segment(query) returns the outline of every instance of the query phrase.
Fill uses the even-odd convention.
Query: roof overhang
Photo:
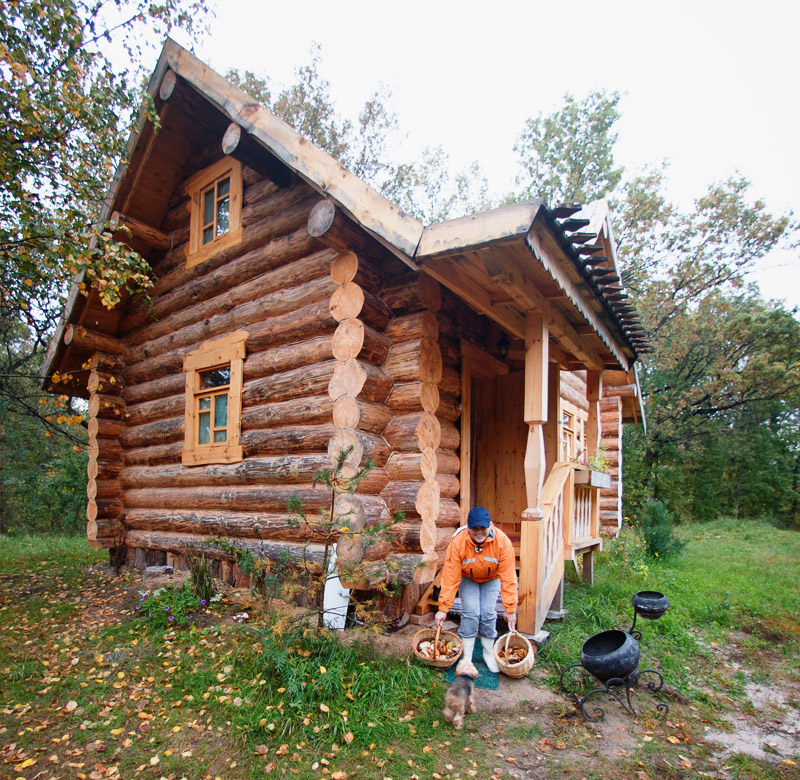
[[[565,353],[577,361],[575,366],[599,370],[607,368],[629,371],[637,356],[625,341],[606,308],[585,282],[575,264],[565,253],[543,200],[537,200],[489,211],[425,228],[415,259],[424,270],[482,314],[492,319],[511,336],[524,339],[527,311],[539,311],[544,314],[551,335]]]

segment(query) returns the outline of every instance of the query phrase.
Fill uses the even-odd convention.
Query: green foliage
[[[620,115],[617,108],[620,97],[617,92],[596,91],[579,102],[570,94],[564,95],[564,104],[558,111],[526,120],[524,128],[514,147],[522,170],[518,176],[517,183],[521,189],[508,199],[514,201],[543,197],[550,206],[565,203],[583,203],[604,197],[614,190],[622,175],[622,169],[614,166],[613,148],[618,136],[612,129]]]
[[[152,627],[156,629],[164,629],[190,625],[194,623],[196,617],[211,604],[220,600],[221,596],[217,594],[209,599],[200,598],[195,592],[191,583],[185,583],[179,587],[171,585],[159,588],[153,591],[142,591],[139,596],[139,601],[134,607],[134,611],[138,617],[144,620]]]
[[[217,592],[210,566],[210,562],[204,551],[197,552],[192,550],[187,549],[185,555],[190,574],[190,581],[192,593],[196,598],[206,602],[211,601]]]
[[[338,635],[309,633],[296,630],[280,637],[270,630],[261,633],[262,654],[257,664],[261,677],[267,684],[263,686],[262,711],[281,705],[280,716],[274,719],[275,733],[282,739],[311,739],[315,743],[352,743],[363,746],[378,740],[398,738],[407,731],[397,717],[407,710],[409,696],[422,696],[438,682],[436,673],[420,664],[378,657],[361,643],[343,643]],[[328,712],[347,712],[346,719],[329,717]],[[310,721],[325,728],[309,729]]]
[[[642,508],[640,515],[634,519],[635,524],[641,535],[647,554],[653,557],[668,558],[678,554],[683,550],[686,544],[676,536],[673,518],[661,501],[648,501]]]
[[[75,426],[71,428],[71,438],[43,433],[41,424],[32,417],[18,414],[12,409],[0,403],[0,504],[0,531],[7,533],[56,532],[77,533],[85,527],[86,483],[85,429]],[[69,415],[68,411],[54,408],[53,401],[40,409],[52,412],[52,428],[58,430],[61,426],[55,420]]]
[[[296,70],[296,81],[274,95],[267,78],[248,71],[229,70],[225,76],[311,141],[329,153],[344,166],[410,215],[428,224],[477,212],[491,207],[486,178],[476,161],[456,174],[451,173],[449,157],[442,147],[427,147],[414,161],[396,161],[391,150],[397,146],[398,119],[390,107],[391,92],[381,87],[364,103],[356,121],[340,117],[330,91],[330,84],[321,74],[322,57],[319,45],[312,46],[310,62]]]

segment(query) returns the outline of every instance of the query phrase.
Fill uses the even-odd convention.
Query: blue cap
[[[468,528],[482,527],[489,528],[491,523],[490,515],[487,509],[483,507],[475,507],[470,510],[468,517]]]

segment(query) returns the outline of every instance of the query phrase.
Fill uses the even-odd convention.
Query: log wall
[[[623,431],[622,416],[622,399],[615,394],[600,399],[601,445],[610,464],[609,471],[611,478],[611,485],[609,489],[600,489],[600,523],[606,533],[615,536],[622,525],[622,435]]]
[[[310,210],[318,198],[300,181],[283,188],[244,168],[243,243],[191,268],[186,267],[185,250],[189,234],[189,211],[186,193],[175,193],[165,221],[174,243],[154,269],[156,278],[149,303],[133,298],[122,316],[120,333],[126,348],[113,369],[114,385],[99,365],[90,380],[90,473],[89,532],[107,546],[124,532],[126,545],[136,551],[128,559],[139,564],[153,561],[155,550],[181,562],[181,542],[191,547],[211,535],[229,536],[269,552],[306,541],[302,532],[290,525],[286,499],[297,492],[311,513],[326,504],[326,491],[312,486],[312,476],[330,463],[330,451],[342,427],[331,388],[341,382],[361,382],[352,398],[365,431],[358,450],[385,464],[389,449],[378,434],[385,422],[373,408],[376,398],[387,395],[391,382],[372,371],[358,372],[359,380],[350,376],[351,361],[364,354],[382,363],[389,345],[369,323],[383,329],[391,316],[372,300],[365,306],[363,343],[357,348],[350,325],[348,347],[343,346],[341,308],[332,304],[341,286],[334,277],[339,253],[311,238],[306,227]],[[241,435],[244,460],[238,463],[200,466],[182,466],[185,404],[184,355],[201,345],[236,330],[248,331],[243,372]],[[241,574],[221,554],[219,568],[233,582],[242,582]],[[379,475],[369,482],[377,492],[386,482]],[[354,354],[342,361],[343,348]]]

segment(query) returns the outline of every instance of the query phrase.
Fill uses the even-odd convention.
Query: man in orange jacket
[[[488,509],[476,507],[469,512],[467,526],[458,529],[449,544],[442,573],[438,612],[434,622],[438,626],[443,623],[458,591],[462,602],[461,622],[458,633],[463,643],[463,658],[472,660],[476,635],[480,635],[484,660],[490,671],[497,673],[499,669],[494,657],[493,647],[496,636],[496,604],[498,595],[502,593],[502,600],[509,629],[515,630],[518,595],[514,549],[506,533],[492,525]]]

